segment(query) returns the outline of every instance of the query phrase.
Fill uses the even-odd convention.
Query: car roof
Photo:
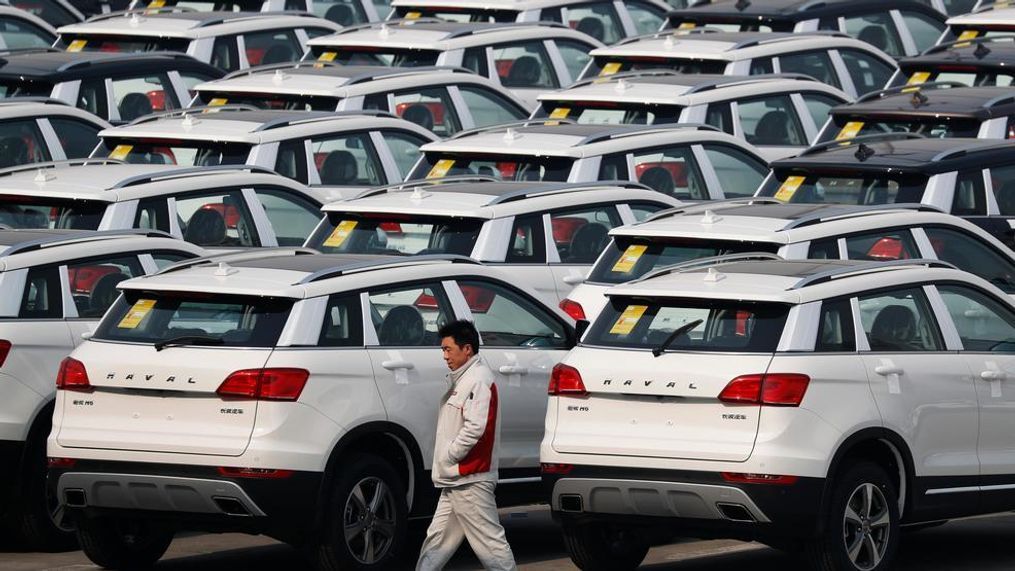
[[[63,35],[102,35],[135,36],[197,39],[203,37],[211,37],[237,32],[312,26],[324,27],[334,30],[341,29],[339,25],[311,14],[299,12],[238,12],[216,11],[191,11],[172,7],[164,10],[160,9],[156,12],[147,9],[135,10],[98,15],[83,22],[62,26],[57,31]]]
[[[445,217],[462,217],[488,219],[571,206],[576,203],[639,202],[649,201],[678,205],[678,201],[638,183],[617,181],[578,183],[500,181],[489,177],[467,176],[411,181],[364,191],[354,198],[324,204],[323,212],[352,213],[390,213]]]
[[[198,256],[207,253],[199,246],[173,238],[168,234],[155,230],[140,230],[134,229],[103,231],[60,229],[0,229],[0,271],[5,271],[96,255],[130,251],[145,252],[169,249],[188,252]]]
[[[1003,7],[998,7],[991,5],[971,13],[955,16],[947,19],[948,26],[991,26],[995,25],[1006,26],[1010,26],[1015,19],[1015,8]]]
[[[416,7],[437,8],[444,7],[459,8],[467,10],[484,10],[525,11],[558,6],[565,6],[580,3],[584,3],[588,0],[394,0],[391,5],[395,7]]]
[[[382,46],[387,48],[442,51],[480,45],[486,45],[506,41],[560,37],[566,37],[598,46],[604,45],[594,38],[558,23],[550,22],[499,23],[477,22],[450,22],[428,18],[413,20],[400,20],[380,22],[345,28],[331,35],[321,36],[309,40],[308,46]]]
[[[725,22],[730,21],[774,22],[779,21],[795,22],[822,18],[827,16],[836,17],[846,16],[858,12],[881,11],[886,10],[884,0],[722,0],[671,11],[668,15],[671,19],[703,17]],[[944,22],[945,16],[925,3],[909,0],[894,0],[891,4],[891,9],[902,9],[924,13]]]
[[[122,73],[183,69],[196,69],[215,76],[222,75],[221,71],[186,54],[167,52],[112,53],[100,52],[69,52],[52,49],[32,49],[0,52],[0,76],[23,78],[40,78],[55,82],[72,80],[84,77],[108,77],[113,70]]]
[[[995,66],[1006,67],[1015,64],[1015,38],[1007,37],[997,37],[958,41],[941,44],[930,48],[919,55],[899,59],[899,66],[905,69],[918,68],[929,65],[957,65],[981,67],[990,67]]]
[[[67,116],[84,120],[102,128],[106,128],[110,126],[108,122],[89,112],[69,105],[63,101],[49,98],[37,97],[14,97],[16,98],[0,99],[0,120],[28,117]]]
[[[970,87],[935,84],[925,84],[915,88],[911,86],[904,86],[867,94],[853,104],[840,106],[831,109],[830,114],[847,116],[862,115],[886,115],[893,116],[973,118],[983,120],[1015,113],[1015,91],[1010,87]]]
[[[1011,142],[984,139],[940,138],[907,138],[907,133],[899,136],[863,136],[844,141],[835,141],[816,145],[798,156],[771,162],[771,169],[804,169],[821,168],[913,172],[930,175],[970,167],[998,163],[1010,163],[1015,147],[1015,141]]]
[[[782,74],[760,75],[747,77],[710,74],[681,74],[666,70],[649,70],[621,73],[580,81],[562,90],[544,93],[538,96],[539,101],[594,101],[645,104],[694,105],[761,94],[806,91],[819,91],[838,96],[844,101],[850,101],[849,96],[837,89],[805,75]]]

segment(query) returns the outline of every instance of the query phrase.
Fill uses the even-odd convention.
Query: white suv
[[[5,466],[0,477],[0,515],[6,528],[13,531],[23,547],[39,550],[66,548],[71,536],[57,525],[60,519],[56,504],[46,493],[46,438],[49,433],[55,394],[54,383],[60,362],[96,325],[101,316],[117,297],[116,284],[122,280],[151,273],[169,264],[201,255],[204,250],[156,231],[97,232],[66,230],[0,230],[0,382],[0,465]]]
[[[304,245],[326,253],[383,255],[457,254],[507,269],[516,281],[533,288],[547,304],[556,305],[584,275],[606,245],[609,229],[638,221],[653,213],[680,202],[636,183],[582,183],[497,182],[485,177],[456,177],[407,183],[370,190],[353,199],[329,203],[323,207],[326,216]]]
[[[890,568],[899,542],[901,526],[1012,509],[1012,437],[1015,394],[1004,380],[1015,374],[1015,303],[989,282],[939,261],[866,262],[801,260],[744,262],[684,268],[610,289],[610,302],[576,347],[553,372],[541,460],[554,514],[560,518],[571,557],[581,569],[632,569],[638,565],[652,541],[673,535],[754,539],[785,549],[804,549],[813,569],[827,571],[883,571]]]
[[[231,530],[265,534],[309,548],[322,569],[376,569],[390,564],[405,539],[407,518],[431,515],[436,497],[430,478],[436,413],[447,388],[437,329],[453,319],[474,319],[481,336],[481,356],[495,373],[501,401],[499,498],[506,503],[540,500],[538,447],[546,405],[545,387],[551,370],[575,340],[566,316],[537,301],[533,294],[510,284],[511,276],[460,256],[406,258],[325,255],[279,250],[244,253],[176,265],[157,275],[121,283],[122,294],[91,338],[65,360],[58,377],[57,404],[49,446],[58,497],[76,523],[84,552],[97,564],[118,570],[149,565],[162,555],[176,530]]]

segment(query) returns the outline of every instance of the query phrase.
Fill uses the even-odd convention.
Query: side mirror
[[[576,321],[575,327],[576,337],[576,342],[581,340],[581,339],[589,327],[591,322],[588,320],[582,319]]]

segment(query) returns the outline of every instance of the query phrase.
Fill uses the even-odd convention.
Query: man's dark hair
[[[439,329],[438,334],[440,338],[451,337],[460,348],[466,345],[471,345],[474,354],[479,354],[479,335],[473,322],[466,320],[457,320],[446,324]]]

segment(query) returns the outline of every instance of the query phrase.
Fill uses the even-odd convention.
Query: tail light
[[[90,383],[84,364],[77,360],[67,356],[61,363],[57,377],[56,386],[58,390],[66,390],[88,392],[93,389]]]
[[[574,465],[569,464],[551,463],[541,463],[541,474],[565,475],[569,474],[574,469]]]
[[[587,396],[588,394],[580,374],[578,370],[570,366],[558,363],[552,370],[550,380],[548,387],[548,394],[552,396],[560,396],[564,395],[575,396]]]
[[[722,402],[748,404],[755,404],[773,406],[799,406],[806,392],[810,379],[807,375],[791,373],[745,374],[730,381],[717,398]]]
[[[579,303],[573,300],[566,298],[559,303],[559,308],[576,321],[585,320],[586,316],[582,305]]]
[[[72,458],[48,457],[47,460],[47,465],[49,468],[60,469],[66,469],[73,468],[76,464],[77,460]]]
[[[256,468],[226,467],[220,467],[216,469],[220,475],[233,478],[266,479],[281,479],[288,478],[293,475],[293,470],[287,470]]]
[[[3,366],[10,352],[12,345],[10,341],[0,339],[0,367]]]
[[[294,401],[298,399],[309,377],[309,373],[306,369],[290,368],[266,368],[264,369],[249,369],[237,371],[229,375],[215,392],[220,396],[242,398],[255,400]]]
[[[736,473],[722,472],[721,477],[727,482],[745,484],[791,485],[797,482],[798,476],[777,475],[746,473]]]

